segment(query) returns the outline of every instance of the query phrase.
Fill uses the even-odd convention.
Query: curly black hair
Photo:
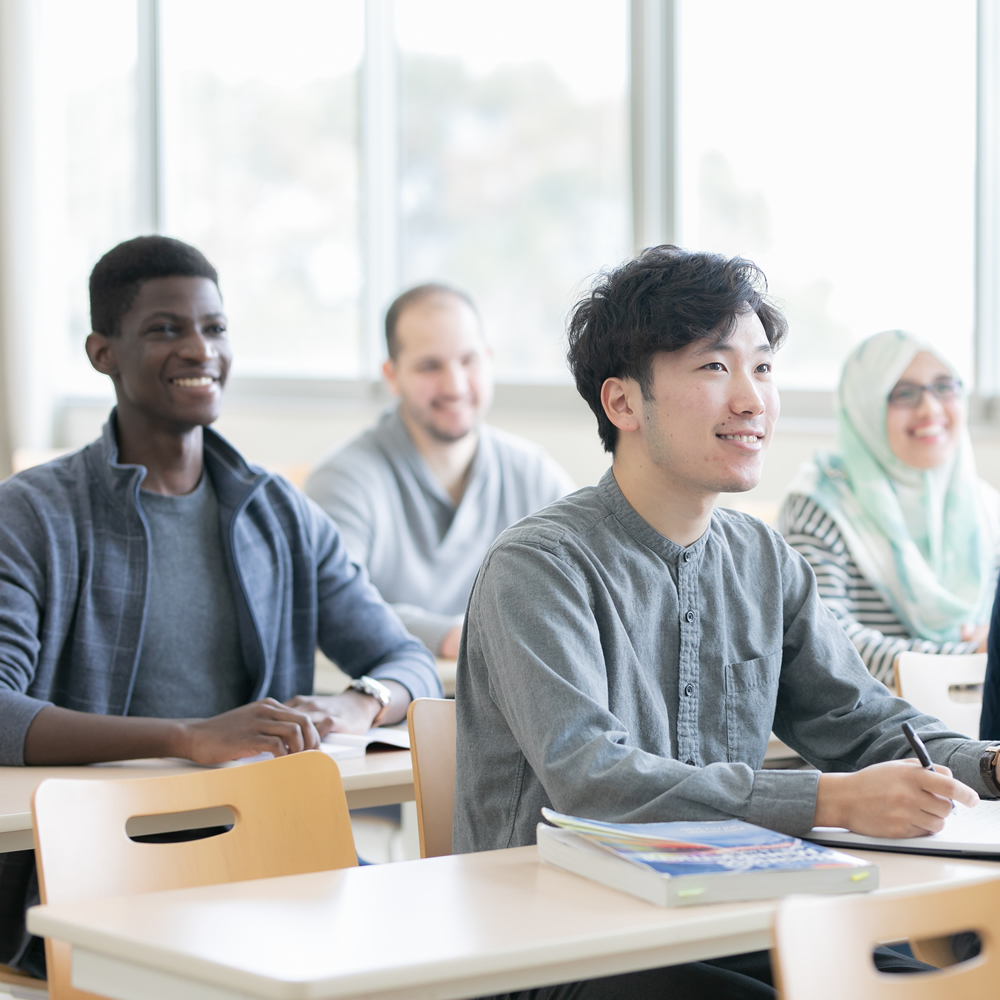
[[[103,255],[92,270],[89,281],[90,302],[92,330],[107,336],[119,336],[121,319],[133,304],[144,281],[155,278],[180,276],[207,278],[218,286],[218,276],[216,270],[199,250],[179,240],[159,235],[137,237],[119,244]]]
[[[618,431],[605,414],[601,401],[602,384],[610,377],[630,378],[638,382],[645,399],[650,399],[652,357],[655,353],[676,351],[699,339],[726,339],[740,315],[752,310],[759,318],[771,347],[777,349],[787,334],[787,323],[781,311],[767,297],[767,283],[763,272],[750,260],[710,253],[687,251],[670,244],[645,249],[639,256],[602,275],[592,290],[575,305],[569,318],[567,359],[578,390],[597,417],[599,434],[606,451],[614,453]]]

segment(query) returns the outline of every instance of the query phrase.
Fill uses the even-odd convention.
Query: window
[[[35,275],[33,344],[46,360],[45,382],[50,392],[67,395],[104,391],[105,378],[92,370],[82,349],[90,326],[87,280],[96,259],[114,244],[135,234],[137,221],[136,85],[137,33],[135,0],[91,0],[85,5],[69,0],[43,0],[33,5],[32,88],[33,224],[29,238],[34,241]]]
[[[161,4],[164,232],[200,247],[218,269],[234,344],[234,375],[357,377],[361,374],[358,105],[359,70],[364,50],[364,7],[357,0],[209,0],[173,0]]]
[[[655,9],[656,0],[284,0],[37,0],[30,8],[33,195],[24,245],[33,247],[30,349],[40,359],[28,381],[32,429],[51,419],[59,398],[108,395],[107,383],[87,366],[81,343],[89,327],[85,278],[101,252],[151,226],[200,246],[219,267],[235,345],[235,376],[363,380],[377,378],[380,312],[398,288],[426,280],[447,280],[467,289],[480,306],[502,381],[565,382],[565,314],[593,275],[632,253],[629,10]],[[905,327],[942,347],[972,383],[976,232],[998,231],[984,200],[976,208],[976,5],[897,0],[819,5],[786,0],[673,0],[677,18],[671,44],[647,46],[658,72],[676,81],[676,109],[663,108],[664,158],[651,182],[676,212],[675,240],[685,246],[744,254],[759,262],[789,317],[792,335],[776,370],[784,389],[829,390],[851,345],[882,328]],[[983,61],[988,71],[997,60],[1000,28]]]
[[[584,277],[629,252],[627,9],[625,0],[468,5],[460,0],[424,0],[393,5],[399,68],[398,120],[387,124],[401,135],[399,244],[403,285],[436,278],[467,288],[479,304],[494,344],[500,376],[516,380],[565,379],[562,336],[565,315]],[[365,105],[359,77],[364,51],[385,41],[365,36],[365,10],[361,0],[297,0],[282,5],[279,19],[270,0],[172,0],[161,5],[164,231],[200,246],[219,269],[235,342],[236,374],[278,377],[357,377],[366,375],[361,322],[363,283],[359,203],[363,187],[358,108],[383,114],[383,104]],[[399,281],[399,270],[376,255],[373,263],[393,272],[388,287]]]
[[[834,388],[843,359],[857,341],[886,328],[905,328],[939,346],[969,379],[973,366],[974,250],[976,124],[976,5],[941,5],[923,0],[850,0],[834,5],[805,4],[792,0],[750,4],[726,0],[681,0],[678,30],[680,240],[686,245],[746,255],[762,266],[790,321],[790,337],[775,366],[780,385],[798,389]]]
[[[494,349],[498,376],[515,381],[560,381],[568,379],[563,357],[565,316],[588,275],[629,255],[631,245],[628,143],[627,8],[623,0],[482,0],[422,0],[396,4],[396,31],[402,61],[401,148],[402,257],[404,285],[441,278],[465,288],[479,304]]]

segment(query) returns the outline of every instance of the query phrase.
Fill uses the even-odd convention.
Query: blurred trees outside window
[[[847,0],[834,6],[782,0],[675,0],[676,240],[687,247],[748,256],[761,265],[789,318],[792,336],[776,361],[779,386],[830,390],[844,357],[857,341],[883,328],[904,327],[941,347],[971,382],[973,352],[976,102],[976,5],[940,5],[928,0]],[[502,380],[564,382],[564,325],[567,312],[595,274],[632,253],[629,112],[629,3],[625,0],[395,0],[388,24],[396,61],[390,126],[398,137],[394,259],[379,261],[403,286],[426,280],[448,281],[467,289],[480,306]],[[235,374],[271,377],[372,378],[372,329],[365,330],[364,94],[367,0],[160,0],[158,98],[160,229],[200,246],[219,269],[236,355]],[[139,11],[154,7],[150,0],[37,0],[33,5],[32,146],[38,167],[32,198],[37,322],[52,347],[53,391],[64,397],[108,392],[81,350],[89,325],[86,278],[101,252],[146,228],[142,206]]]
[[[422,0],[396,5],[396,29],[401,60],[401,177],[403,278],[406,285],[437,278],[452,281],[470,292],[482,312],[500,378],[516,381],[567,381],[563,335],[566,313],[597,270],[619,263],[631,252],[627,4],[622,0],[513,0],[470,4],[464,0]]]
[[[359,72],[364,50],[364,12],[362,0],[283,0],[279,7],[270,0],[171,0],[161,4],[161,30],[164,209],[163,231],[197,245],[218,268],[236,357],[234,374],[277,377],[358,377],[361,361],[359,322],[360,273],[358,107]]]

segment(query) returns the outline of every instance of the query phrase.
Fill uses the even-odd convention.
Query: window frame
[[[401,269],[401,239],[398,59],[394,34],[394,0],[365,0],[365,41],[361,93],[361,217],[363,280],[361,314],[363,374],[358,380],[233,378],[234,396],[294,404],[304,395],[346,400],[378,396],[383,355],[382,322],[384,303],[397,291]],[[677,215],[677,105],[676,67],[678,0],[629,0],[632,219],[635,248],[674,240]],[[974,360],[976,373],[969,415],[975,424],[1000,426],[1000,156],[1000,13],[991,0],[977,0]],[[23,243],[30,235],[30,220],[15,210],[14,180],[25,172],[11,161],[0,178],[0,202],[8,206],[8,229],[1,238],[8,251],[0,256],[0,303],[9,401],[0,430],[12,446],[46,446],[66,407],[81,403],[80,397],[54,396],[40,365],[28,365],[28,379],[13,376],[25,354],[32,309],[22,293]],[[139,218],[148,231],[159,231],[163,218],[163,159],[161,93],[161,0],[136,0],[138,16],[137,123]],[[0,130],[13,150],[23,110],[24,69],[9,64],[1,82]],[[783,419],[831,421],[833,392],[783,391]],[[25,15],[31,0],[12,0],[3,19],[4,51],[21,51],[31,20]],[[511,397],[530,410],[550,411],[565,385],[553,396],[552,383],[509,382]],[[47,419],[40,420],[40,407],[47,410]]]

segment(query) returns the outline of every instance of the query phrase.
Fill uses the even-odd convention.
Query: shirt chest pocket
[[[750,660],[727,665],[725,669],[727,742],[728,762],[744,762],[756,770],[762,766],[773,721],[779,683],[782,655],[780,651]]]

